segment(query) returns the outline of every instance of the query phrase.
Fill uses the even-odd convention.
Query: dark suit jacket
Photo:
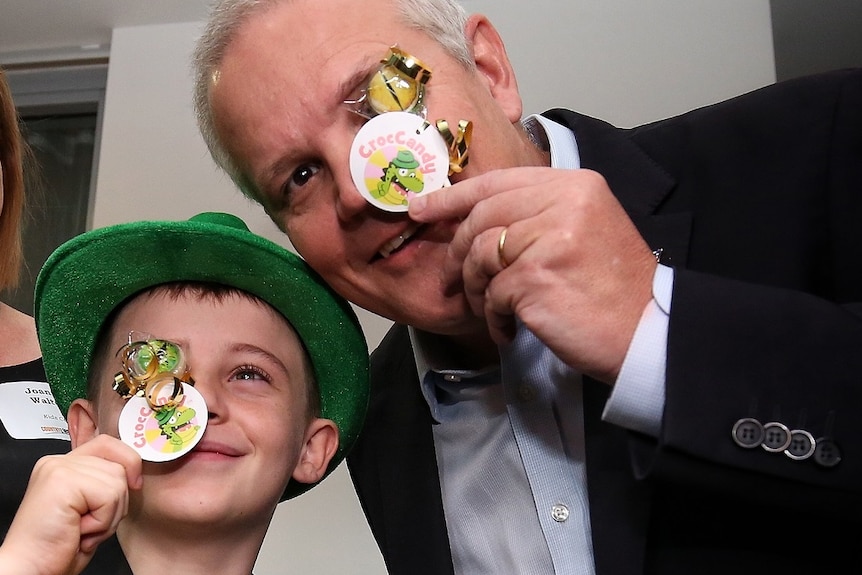
[[[862,71],[843,71],[771,86],[719,104],[634,129],[621,129],[567,110],[551,110],[545,115],[575,131],[584,167],[601,172],[652,248],[663,247],[663,262],[677,268],[668,338],[667,397],[660,438],[647,438],[603,422],[599,419],[610,388],[589,379],[584,384],[587,475],[597,574],[806,573],[862,573],[862,503],[862,229]],[[421,396],[406,327],[396,325],[372,356],[372,401],[366,427],[348,462],[360,499],[391,574],[452,574],[428,409]],[[842,459],[834,468],[817,464],[813,457],[799,461],[760,448],[744,449],[731,440],[733,423],[747,416],[835,439]]]

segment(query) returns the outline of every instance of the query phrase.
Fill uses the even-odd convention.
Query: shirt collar
[[[491,365],[478,369],[459,369],[454,366],[452,354],[448,352],[447,347],[442,337],[407,326],[413,350],[422,394],[428,404],[432,417],[438,424],[441,420],[436,381],[459,383],[465,380],[476,381],[478,377],[500,370],[498,365]],[[443,377],[429,377],[431,371]],[[466,381],[463,385],[470,385]]]
[[[537,147],[551,154],[551,167],[562,169],[580,169],[579,151],[575,135],[570,129],[540,115],[534,114],[526,117],[521,122],[531,140]]]

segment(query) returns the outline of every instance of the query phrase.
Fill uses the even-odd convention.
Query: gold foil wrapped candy
[[[113,389],[122,397],[127,399],[134,396],[143,396],[154,411],[175,406],[182,398],[182,383],[194,384],[185,361],[185,357],[181,348],[178,344],[166,340],[150,339],[144,341],[131,341],[118,351],[123,369],[114,376]]]

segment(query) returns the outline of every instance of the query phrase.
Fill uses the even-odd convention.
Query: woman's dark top
[[[67,453],[71,447],[69,440],[47,438],[41,439],[13,439],[0,419],[0,541],[4,538],[24,495],[33,467],[38,459],[46,455]],[[119,565],[128,569],[115,536],[100,545],[92,561],[82,573],[88,575],[107,575],[117,573]],[[20,365],[0,367],[0,385],[15,382],[47,382],[41,358]]]

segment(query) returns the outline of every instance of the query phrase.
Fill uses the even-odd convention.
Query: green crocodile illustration
[[[417,194],[423,190],[424,186],[421,172],[416,172],[420,164],[410,150],[403,149],[399,151],[396,157],[392,159],[383,174],[374,194],[380,201],[393,205],[407,205],[407,194],[411,192]]]

